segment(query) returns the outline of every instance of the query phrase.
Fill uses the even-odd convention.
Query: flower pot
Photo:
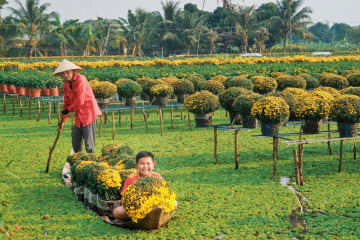
[[[312,134],[318,134],[320,130],[320,126],[322,125],[322,120],[317,120],[305,119],[303,122],[303,133]]]
[[[168,98],[166,97],[161,97],[155,96],[157,97],[154,97],[151,103],[152,105],[161,106],[165,106],[163,107],[167,106]]]
[[[21,95],[25,95],[25,87],[15,87],[16,91],[16,94]]]
[[[59,96],[59,88],[57,87],[53,87],[55,88],[50,88],[49,91],[49,96]]]
[[[147,95],[147,94],[142,92],[141,94],[140,92],[140,99],[146,101],[150,99],[149,95]]]
[[[230,124],[235,125],[240,125],[242,124],[242,120],[240,114],[239,114],[235,112],[229,112]]]
[[[96,100],[98,104],[98,106],[101,108],[105,108],[109,106],[107,105],[109,105],[112,98],[96,98]]]
[[[261,131],[263,136],[268,136],[277,137],[279,132],[279,129],[281,124],[279,123],[265,123],[261,122]]]
[[[183,104],[185,100],[188,95],[186,94],[179,94],[181,95],[176,95],[177,99],[177,103],[182,104]]]
[[[29,97],[40,97],[41,95],[41,89],[29,89]]]
[[[41,96],[49,96],[49,94],[50,90],[48,88],[44,88],[42,89],[41,90]]]
[[[196,122],[196,127],[210,127],[212,124],[212,119],[213,113],[209,113],[207,114],[194,114],[195,124]]]
[[[7,87],[8,86],[4,84],[0,84],[0,91],[3,92],[8,92]]]
[[[358,123],[341,123],[339,122],[337,123],[340,136],[340,138],[347,137],[356,137],[357,135],[357,133]]]
[[[13,94],[17,93],[16,92],[16,89],[14,85],[7,85],[7,89],[8,93]]]
[[[254,117],[251,115],[241,115],[242,123],[244,128],[256,128],[258,124],[258,120]]]
[[[136,104],[136,97],[131,97],[133,98],[125,98],[125,106],[135,106]]]

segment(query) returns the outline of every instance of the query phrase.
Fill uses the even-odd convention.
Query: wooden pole
[[[25,105],[23,106],[27,107],[27,102],[25,97],[24,100]]]
[[[103,111],[104,115],[104,124],[107,124],[107,112],[105,111]]]
[[[356,154],[357,156],[356,149],[356,138],[354,138],[353,149],[354,154],[353,158],[356,159]]]
[[[41,120],[40,119],[40,101],[38,97],[37,102],[37,121]]]
[[[300,185],[299,174],[298,158],[297,154],[297,150],[295,150],[297,149],[293,150],[294,158],[294,164],[295,174],[296,184],[299,185]]]
[[[49,106],[48,117],[48,122],[50,126],[51,123],[51,102],[49,102]]]
[[[13,100],[12,103],[13,116],[15,116],[15,100]],[[11,96],[11,98],[12,98],[12,97]]]
[[[44,101],[42,101],[42,111],[44,112],[45,111],[44,106]]]
[[[341,172],[341,168],[343,155],[343,141],[345,140],[340,140],[340,157],[338,169],[339,174]]]
[[[22,117],[23,112],[22,103],[21,98],[22,100],[21,96],[19,99],[20,111],[20,117]]]
[[[3,109],[4,115],[6,112],[6,96],[7,95],[3,94]]]
[[[133,130],[133,126],[134,116],[134,109],[131,109],[131,130]]]
[[[328,144],[329,155],[332,155],[331,143],[329,140],[327,144]],[[330,139],[331,138],[330,127],[330,123],[328,123],[328,138]]]
[[[173,106],[171,106],[171,129],[174,129],[173,122]]]
[[[112,131],[113,129],[112,139],[115,139],[115,120],[114,111],[111,111],[112,115]]]
[[[228,117],[228,111],[226,111],[226,113],[225,117]]]
[[[149,133],[149,131],[147,119],[144,109],[144,107],[142,110],[145,123],[146,123],[147,133]]]
[[[121,121],[121,117],[122,113],[120,109],[119,111],[119,127],[123,126],[122,125]]]
[[[188,110],[188,125],[189,125],[191,132],[193,130],[191,124],[190,117],[190,113]]]
[[[278,139],[277,137],[273,137],[273,179],[277,178],[276,177],[277,163],[277,149]]]
[[[181,120],[183,120],[183,107],[182,106],[180,107],[181,113]]]
[[[60,120],[60,104],[61,103],[57,102],[57,108],[58,120]]]
[[[235,130],[235,169],[238,169],[239,167],[239,160],[238,145],[238,130]]]
[[[160,107],[159,109],[158,107],[160,118],[160,122],[161,132],[161,136],[165,135],[164,134],[163,127],[163,120],[162,107]]]
[[[102,135],[102,115],[100,115],[100,120],[99,133],[99,137],[103,136]]]
[[[52,152],[54,151],[55,147],[60,136],[61,131],[60,132],[59,130],[56,138],[52,147],[49,147],[49,155],[46,168],[45,172],[48,173],[51,159]],[[61,119],[58,124],[59,124],[60,127],[63,123],[63,119]]]
[[[217,128],[215,125],[214,130],[214,156],[216,160],[215,165],[217,165],[219,163],[217,153],[217,143],[218,145],[217,141],[218,142],[217,132]]]
[[[298,164],[299,174],[299,178],[300,186],[303,186],[304,182],[303,175],[302,167],[303,169],[303,152],[304,144],[300,144],[299,147],[299,157]]]
[[[53,113],[56,113],[56,102],[53,102]]]
[[[31,120],[31,110],[32,100],[33,99],[29,98],[29,120]]]

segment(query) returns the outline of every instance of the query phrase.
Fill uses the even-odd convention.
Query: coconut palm
[[[239,4],[235,13],[235,30],[237,35],[240,35],[244,45],[244,52],[247,53],[248,41],[250,35],[254,30],[256,26],[255,24],[256,20],[256,15],[255,17],[254,10],[255,6],[241,6]]]
[[[14,47],[18,48],[23,46],[23,42],[21,40],[19,32],[16,25],[11,17],[5,17],[0,23],[0,55],[3,56],[10,49]]]
[[[259,29],[255,31],[254,38],[254,40],[256,43],[259,53],[262,53],[264,49],[265,43],[268,39],[269,40],[270,33],[269,32],[265,27],[260,27]]]
[[[19,29],[26,44],[29,49],[29,57],[33,56],[34,51],[42,39],[44,39],[51,31],[51,26],[50,21],[52,17],[55,12],[50,13],[46,13],[47,8],[51,5],[49,3],[41,4],[39,0],[27,0],[24,6],[19,0],[15,0],[19,7],[19,9],[9,7],[9,9],[12,13],[11,14],[14,18],[15,22],[19,25]]]
[[[271,20],[277,25],[279,29],[281,29],[283,33],[284,43],[284,54],[286,51],[286,44],[287,36],[290,31],[299,32],[303,32],[306,26],[311,20],[310,14],[312,13],[312,9],[309,7],[305,7],[301,8],[305,0],[277,0],[278,9],[278,13]]]

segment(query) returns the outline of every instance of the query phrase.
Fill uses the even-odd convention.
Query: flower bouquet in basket
[[[280,123],[287,119],[289,115],[289,107],[285,100],[281,98],[277,97],[268,96],[259,100],[259,101],[255,102],[251,110],[251,114],[257,118],[261,123],[261,127],[262,135],[267,136],[277,136],[279,131]]]
[[[154,105],[161,106],[165,106],[167,105],[168,97],[174,92],[173,87],[170,86],[165,84],[158,84],[153,86],[152,86],[150,90],[150,96],[153,97],[151,104]]]
[[[358,123],[360,119],[360,97],[353,95],[344,94],[336,98],[332,103],[330,107],[330,118],[337,121],[339,133],[340,133],[340,137],[353,137],[357,136],[357,131]]]
[[[153,177],[144,177],[146,178],[141,178],[127,188],[123,195],[122,204],[125,209],[128,216],[136,223],[142,228],[152,229],[160,227],[166,224],[170,220],[172,216],[172,212],[175,207],[175,194],[166,182],[166,181]],[[157,223],[156,226],[149,226],[149,222],[151,222],[151,219],[149,219],[149,214],[154,211],[161,211],[160,215],[164,222]]]
[[[135,106],[136,104],[136,96],[137,96],[141,93],[143,89],[142,89],[141,85],[133,81],[126,81],[128,82],[120,83],[117,87],[117,91],[120,98],[120,96],[124,98],[125,98],[125,106]]]
[[[110,82],[106,81],[100,81],[93,80],[90,84],[91,87],[95,97],[98,103],[99,107],[104,108],[105,108],[109,105],[110,101],[112,98],[116,93],[117,89],[116,85]]]
[[[185,100],[188,95],[194,93],[194,85],[191,81],[187,80],[176,80],[172,85],[174,89],[174,93],[177,97],[177,102],[183,104]]]
[[[238,96],[235,100],[233,104],[233,106],[236,112],[241,115],[243,127],[246,128],[256,128],[258,123],[256,118],[251,114],[251,110],[256,101],[257,101],[264,97],[264,96],[261,95],[256,93],[248,93],[250,94],[245,94]]]
[[[303,133],[314,134],[319,133],[320,127],[322,123],[322,119],[329,115],[329,104],[324,100],[320,98],[313,95],[310,95],[305,98],[301,98],[295,106],[294,108],[294,112],[297,117],[303,120]]]
[[[185,100],[184,104],[188,111],[193,113],[195,118],[196,126],[197,127],[207,127],[211,125],[212,123],[212,117],[213,113],[219,106],[219,100],[217,96],[212,93],[208,91],[202,90],[204,91],[197,92],[191,95]]]

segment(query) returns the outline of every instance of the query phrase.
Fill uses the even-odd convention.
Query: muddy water
[[[293,210],[291,215],[288,218],[291,225],[295,228],[299,228],[303,229],[302,233],[304,234],[307,232],[308,226],[306,221],[300,217],[299,217],[297,213],[302,213],[306,212],[306,210],[303,206],[303,201],[308,201],[305,197],[298,193],[295,188],[290,185],[288,185],[290,180],[290,178],[286,177],[281,177],[280,180],[280,184],[290,189],[294,194],[298,201],[299,205],[299,207]]]

